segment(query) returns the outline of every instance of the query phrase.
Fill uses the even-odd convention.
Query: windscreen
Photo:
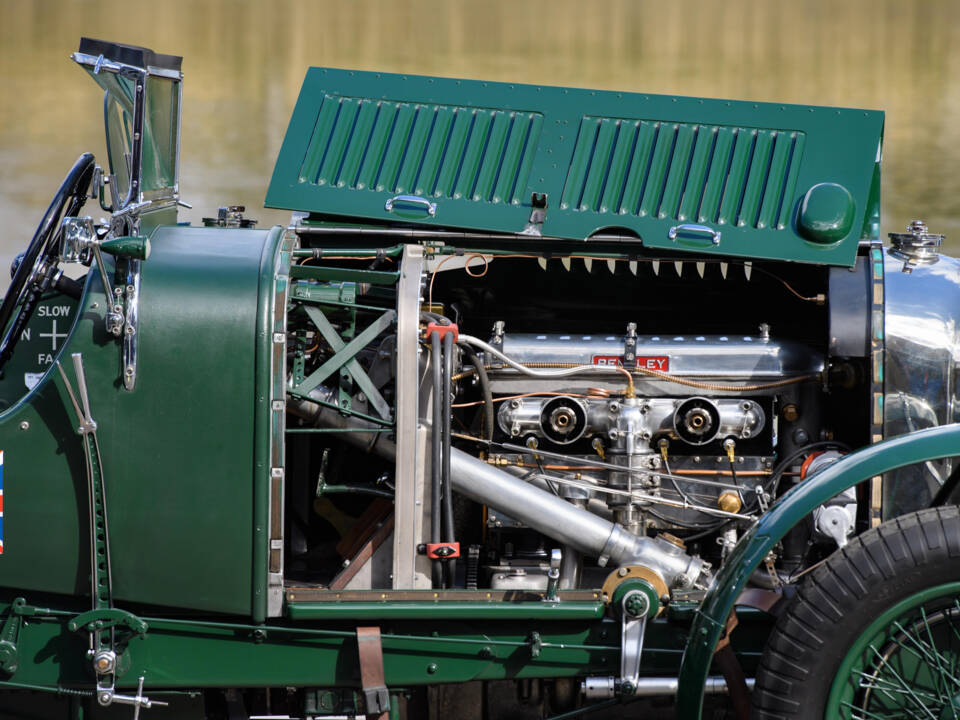
[[[180,82],[168,78],[147,74],[144,97],[143,147],[141,161],[141,192],[154,199],[172,195],[176,192],[177,177]],[[105,104],[105,125],[110,170],[115,176],[120,197],[127,197],[134,158],[132,156],[137,76],[103,69],[98,72],[87,66],[88,73],[106,91]]]

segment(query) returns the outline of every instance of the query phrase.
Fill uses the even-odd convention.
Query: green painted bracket
[[[295,279],[309,279],[320,280],[349,281],[379,285],[395,285],[399,279],[399,272],[394,272],[325,267],[312,265],[292,265],[290,269],[290,278]]]
[[[100,248],[102,252],[109,254],[115,257],[140,260],[147,260],[150,254],[150,243],[148,238],[136,236],[123,236],[111,239],[100,242]]]
[[[18,616],[24,617],[43,616],[53,616],[62,614],[64,612],[47,608],[43,608],[27,605],[24,598],[18,597],[13,601],[12,608],[12,612]]]
[[[77,616],[68,622],[68,629],[73,632],[80,630],[85,630],[91,632],[121,626],[126,627],[141,637],[145,635],[149,627],[147,623],[127,611],[115,608],[91,610]]]
[[[299,393],[307,394],[338,370],[344,366],[370,400],[377,412],[386,420],[391,419],[389,406],[355,359],[357,353],[394,322],[396,314],[393,310],[387,311],[348,343],[344,343],[336,331],[319,309],[311,306],[303,307],[320,332],[336,353],[296,388]]]
[[[320,248],[316,249],[310,248],[294,249],[291,255],[295,258],[314,257],[321,258],[325,255],[356,258],[362,258],[372,255],[381,255],[394,258],[402,255],[404,247],[402,243],[393,246],[384,248]],[[309,235],[309,227],[314,226],[324,227],[324,224],[306,220],[302,222],[296,231],[300,232],[300,228],[308,228],[305,233]],[[339,224],[331,227],[338,227]]]
[[[817,507],[847,489],[873,477],[904,466],[960,454],[960,424],[951,424],[898,437],[863,448],[844,457],[786,493],[741,539],[714,581],[694,619],[684,652],[679,677],[677,717],[696,719],[701,717],[703,688],[717,644],[725,627],[726,621],[750,575],[776,543],[791,529]]]
[[[611,606],[618,617],[622,617],[625,613],[634,618],[646,616],[651,618],[656,617],[660,610],[660,602],[658,594],[651,584],[640,578],[632,578],[618,584],[611,602]],[[632,598],[627,607],[622,606],[625,596],[634,591],[642,593],[646,599],[646,603],[642,603],[642,598]]]
[[[595,620],[604,616],[605,604],[598,602],[566,602],[554,603],[532,602],[450,602],[442,603],[426,601],[422,602],[308,602],[287,603],[287,616],[294,620],[356,620],[360,619],[467,620]],[[528,635],[527,644],[531,643]]]

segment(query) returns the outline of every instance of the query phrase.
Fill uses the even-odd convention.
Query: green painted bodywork
[[[678,717],[699,719],[702,705],[702,689],[709,670],[715,649],[724,629],[726,621],[750,575],[779,540],[814,509],[846,489],[875,476],[903,466],[956,455],[960,446],[960,423],[923,430],[871,445],[845,456],[788,492],[743,536],[717,575],[693,622],[680,673],[680,691],[678,695]]]
[[[411,603],[406,618],[367,616],[361,610],[378,603],[372,601],[347,603],[361,611],[351,615],[349,609],[310,621],[252,624],[230,619],[214,620],[148,615],[137,616],[150,627],[144,636],[131,636],[127,645],[127,667],[118,681],[118,687],[135,687],[138,675],[146,673],[146,688],[303,686],[308,687],[359,687],[359,666],[356,656],[356,625],[378,621],[382,633],[385,679],[389,687],[396,687],[490,679],[604,675],[618,672],[620,621],[603,617],[589,602],[572,602],[577,612],[544,612],[542,601],[525,602],[532,610],[511,617],[489,602],[486,615],[465,603],[450,603],[452,611],[439,618],[434,602]],[[8,679],[17,683],[46,687],[91,687],[85,660],[86,635],[67,629],[75,613],[60,609],[37,611],[21,631],[18,640],[19,657],[32,659]],[[648,675],[673,674],[679,661],[686,632],[684,624],[659,618],[649,621],[641,671]],[[749,638],[749,647],[737,650],[746,670],[753,673],[759,658],[759,649],[770,628],[770,617],[746,608],[739,615],[741,633]],[[0,617],[8,615],[10,603],[0,601]],[[457,604],[464,609],[458,616],[452,612]],[[60,605],[70,607],[76,600],[65,600]]]
[[[852,266],[862,231],[874,238],[883,114],[873,111],[625,93],[316,68],[308,70],[267,193],[266,206],[376,222],[414,222],[425,226],[519,233],[531,222],[531,194],[547,194],[546,218],[538,230],[544,237],[581,240],[611,228],[638,235],[644,247]],[[801,233],[797,223],[799,207],[808,190],[825,182],[845,187],[853,203],[837,222],[834,207],[815,202],[806,213],[807,225],[833,227],[825,234]],[[704,231],[669,233],[672,227],[693,222],[723,233],[718,245]]]
[[[260,369],[257,348],[270,338],[257,333],[258,297],[272,290],[282,232],[185,228],[160,226],[151,235],[153,253],[143,265],[137,386],[133,393],[122,389],[119,345],[104,329],[104,296],[97,272],[90,273],[76,324],[59,352],[61,360],[78,351],[83,357],[93,416],[97,423],[105,477],[115,601],[251,615],[257,576],[254,518],[260,486],[266,486],[268,474],[255,464],[256,418],[263,414],[254,377]],[[89,543],[86,478],[81,444],[59,374],[52,367],[39,384],[0,416],[0,448],[5,449],[5,552],[0,558],[0,587],[19,588],[21,593],[41,592],[89,596]],[[267,288],[261,283],[263,273],[270,277]]]
[[[73,324],[78,304],[76,300],[52,291],[42,299],[16,347],[16,351],[4,367],[0,379],[0,411],[8,409],[21,399],[28,390],[30,384],[36,383],[51,367],[54,359],[63,345]]]

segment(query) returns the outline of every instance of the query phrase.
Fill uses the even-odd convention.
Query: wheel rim
[[[929,720],[960,720],[960,582],[936,586],[906,597],[881,614],[857,639],[840,663],[825,709],[824,717],[850,720],[890,720],[894,718],[925,718]]]

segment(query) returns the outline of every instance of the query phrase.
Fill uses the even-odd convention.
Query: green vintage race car
[[[0,311],[0,445],[8,515],[0,520],[0,716],[22,718],[440,718],[701,717],[807,718],[960,717],[960,435],[958,395],[960,262],[938,253],[943,238],[918,221],[880,244],[881,112],[633,94],[310,68],[267,191],[266,206],[293,210],[290,226],[258,229],[241,208],[225,206],[201,227],[177,223],[181,58],[85,38],[73,58],[103,89],[108,156],[102,166],[85,153],[70,170],[16,267]],[[97,203],[110,218],[97,224],[87,215]]]

